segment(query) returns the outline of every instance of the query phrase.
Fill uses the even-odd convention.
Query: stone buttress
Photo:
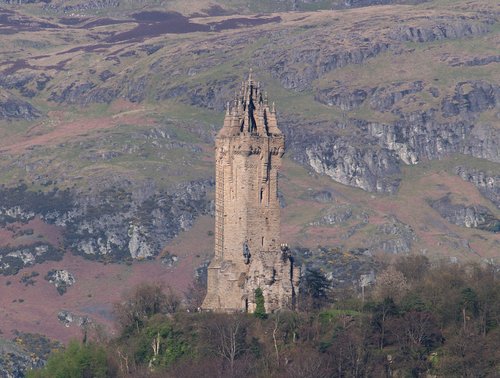
[[[249,79],[242,83],[241,91],[232,103],[228,103],[224,124],[216,138],[215,156],[216,162],[215,255],[208,268],[208,279],[207,294],[202,309],[223,312],[245,311],[253,312],[255,308],[255,290],[260,287],[263,291],[266,311],[271,312],[278,309],[294,307],[300,272],[294,265],[287,246],[280,244],[280,209],[278,197],[278,172],[285,147],[283,133],[278,129],[275,108],[268,105],[267,96],[260,90],[260,84],[253,81],[250,74]]]

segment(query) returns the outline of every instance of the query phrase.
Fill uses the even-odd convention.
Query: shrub
[[[93,344],[84,345],[72,340],[65,350],[52,354],[49,358],[45,367],[41,370],[29,372],[27,375],[28,378],[71,378],[90,377],[99,378],[112,377],[116,376],[116,372],[108,366],[106,351],[104,347]]]
[[[265,308],[265,301],[262,290],[261,288],[257,288],[255,291],[255,296],[256,308],[254,312],[254,316],[261,319],[265,319],[267,316]]]

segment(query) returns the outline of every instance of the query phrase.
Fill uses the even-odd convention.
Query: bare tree
[[[206,336],[211,342],[211,348],[213,352],[224,360],[229,364],[231,377],[235,375],[235,360],[246,352],[248,348],[246,341],[246,334],[247,320],[242,314],[231,314],[229,315],[218,315],[212,318],[211,321],[207,321],[205,326]]]
[[[181,298],[171,287],[167,287],[165,295],[165,299],[164,304],[162,310],[163,313],[171,314],[177,312],[178,312],[181,307],[181,302],[182,304]]]
[[[280,363],[280,358],[278,345],[277,338],[277,334],[279,329],[280,321],[280,310],[275,313],[274,319],[274,323],[272,335],[276,358],[276,363],[279,369]]]
[[[122,352],[120,349],[116,349],[117,354],[119,359],[119,368],[121,373],[125,374],[129,374],[130,372],[129,362],[129,358],[127,354]]]
[[[411,282],[422,280],[425,275],[429,270],[430,266],[430,261],[426,256],[422,255],[411,255],[407,256],[403,256],[398,259],[395,264],[395,268],[399,271],[402,272],[406,279]]]
[[[201,307],[207,291],[206,283],[203,283],[198,280],[194,280],[194,282],[190,285],[185,293],[186,308],[190,311],[197,311]]]
[[[171,313],[177,311],[180,305],[180,299],[172,289],[168,287],[168,294],[165,293],[161,284],[155,284],[144,283],[140,284],[124,295],[122,302],[114,304],[114,312],[119,324],[124,329],[129,329],[133,327],[138,332],[146,320],[156,314],[163,313]]]
[[[331,364],[327,355],[318,354],[315,350],[305,347],[299,351],[297,350],[295,355],[292,354],[291,361],[287,364],[284,377],[291,378],[325,378],[334,376]]]
[[[403,273],[397,270],[393,266],[389,266],[386,270],[382,271],[377,277],[374,292],[375,297],[380,300],[387,298],[391,298],[395,301],[399,301],[406,293],[408,290],[408,286],[407,281]]]

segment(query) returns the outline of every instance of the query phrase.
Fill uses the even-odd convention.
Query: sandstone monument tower
[[[277,309],[294,306],[300,273],[298,268],[294,266],[287,247],[280,243],[280,209],[278,197],[278,172],[285,147],[283,133],[278,129],[275,108],[268,105],[267,96],[261,91],[260,84],[253,81],[250,73],[248,80],[243,82],[240,93],[233,102],[228,104],[223,126],[217,135],[215,151],[216,165],[215,255],[208,268],[208,281],[207,294],[202,309],[223,312],[246,311],[252,313],[255,309],[255,289],[260,288],[263,293],[266,311],[271,312]]]

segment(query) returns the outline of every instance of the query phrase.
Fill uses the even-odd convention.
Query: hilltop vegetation
[[[500,286],[494,269],[475,265],[463,266],[442,264],[431,267],[426,257],[403,258],[383,271],[374,287],[367,287],[363,295],[349,290],[332,290],[322,273],[310,271],[302,289],[299,312],[282,311],[269,315],[186,313],[172,293],[161,293],[156,286],[143,285],[115,306],[122,331],[118,338],[102,342],[87,340],[83,345],[73,342],[64,350],[51,356],[44,370],[31,372],[28,377],[75,377],[84,376],[107,377],[197,377],[316,377],[347,376],[351,377],[390,376],[424,377],[430,374],[442,377],[485,377],[500,374],[499,336]]]

